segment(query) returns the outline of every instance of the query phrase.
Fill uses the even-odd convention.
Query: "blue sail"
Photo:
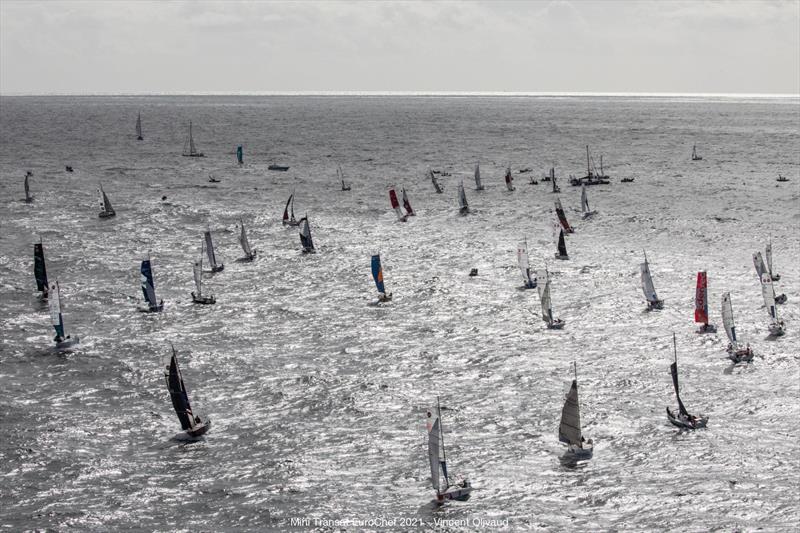
[[[240,146],[237,146],[237,153],[236,151],[237,156],[237,160],[239,164],[243,164],[243,149],[242,145],[238,145]]]
[[[385,295],[385,289],[383,280],[383,276],[381,262],[379,254],[372,256],[371,262],[373,279],[374,279],[378,292]]]
[[[148,259],[141,262],[141,281],[144,297],[148,304],[151,310],[159,308],[155,293],[154,282],[150,260]]]

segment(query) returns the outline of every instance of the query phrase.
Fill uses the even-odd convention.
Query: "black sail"
[[[687,416],[690,416],[680,398],[679,391],[678,372],[677,363],[675,362],[670,365],[670,369],[672,377],[677,400],[679,408],[680,414]]]
[[[567,255],[567,251],[565,242],[564,233],[563,229],[559,231],[558,251],[561,256],[565,256]]]
[[[173,352],[166,377],[168,388],[174,408],[181,424],[182,429],[186,430],[194,427],[194,420],[186,389],[178,366],[175,352]]]
[[[34,266],[34,272],[38,291],[47,292],[48,288],[48,284],[46,270],[43,248],[42,242],[34,245],[34,257],[35,261]]]

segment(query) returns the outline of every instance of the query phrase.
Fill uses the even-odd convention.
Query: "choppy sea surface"
[[[496,523],[508,530],[790,530],[800,522],[800,131],[799,99],[539,97],[217,97],[2,97],[0,101],[0,526],[2,530],[106,531],[197,531],[428,529],[473,531]],[[580,191],[561,179],[561,200],[577,232],[567,238],[570,261],[553,261],[550,184],[528,185],[555,164],[557,176],[584,175],[587,143],[613,183],[588,189],[595,218],[580,220]],[[423,414],[440,396],[450,472],[467,474],[475,489],[469,502],[433,506]],[[204,440],[189,444],[173,439],[179,431],[159,363],[174,343],[194,407],[210,416],[214,425]],[[573,361],[577,361],[584,434],[595,441],[595,457],[580,469],[561,466],[557,427]],[[49,278],[59,280],[67,332],[82,338],[80,348],[69,354],[54,354],[48,310],[35,293],[32,245],[43,238]],[[778,307],[788,333],[777,340],[767,338],[768,319],[751,256],[771,239],[786,304]],[[545,329],[536,292],[523,290],[514,252],[526,237],[533,267],[551,270],[554,311],[567,324],[561,332]],[[209,226],[226,270],[204,278],[204,289],[217,297],[216,306],[192,305],[192,261]],[[675,331],[683,395],[688,410],[709,415],[709,428],[687,433],[668,425],[664,408],[675,404],[669,373]],[[720,318],[720,299],[730,290],[739,332],[758,354],[752,365],[730,365]],[[692,319],[696,271],[708,270],[711,316],[721,333],[698,336]],[[164,313],[140,314],[139,261],[150,251]],[[280,225],[285,201],[294,190],[298,216],[308,213],[318,254],[302,256],[297,229]],[[638,274],[645,249],[664,310],[647,313]],[[388,186],[405,187],[418,216],[399,224],[389,207]],[[380,251],[393,302],[377,306],[369,260]],[[237,223],[243,218],[259,259],[238,264]],[[101,182],[117,212],[114,219],[98,219],[97,183]],[[203,159],[181,157],[189,119]],[[463,178],[473,213],[459,217],[455,186]],[[434,194],[426,168],[446,170],[444,194]],[[471,170],[479,160],[486,191],[475,192]],[[507,163],[514,171],[516,191],[506,191],[502,177]],[[24,204],[23,177],[29,169],[34,203]],[[353,190],[341,192],[335,166],[341,165]],[[141,112],[145,141],[136,142],[133,123]],[[244,146],[245,165],[235,164],[235,146]],[[291,165],[287,173],[267,171],[270,163]],[[704,160],[689,160],[694,143]]]

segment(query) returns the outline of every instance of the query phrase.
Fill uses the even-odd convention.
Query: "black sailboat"
[[[41,238],[39,243],[34,244],[34,273],[38,291],[40,291],[42,299],[48,297],[49,288],[46,270],[46,265]]]
[[[164,372],[167,385],[171,398],[172,403],[181,424],[181,428],[190,436],[196,438],[202,436],[210,429],[211,421],[207,417],[204,419],[199,415],[193,413],[186,388],[178,365],[176,352],[174,346],[171,346],[172,351],[168,361],[164,366]]]
[[[702,414],[698,416],[690,414],[686,409],[680,397],[679,390],[676,342],[675,335],[673,332],[674,361],[670,366],[670,370],[671,374],[678,406],[678,413],[672,412],[668,406],[666,409],[668,418],[671,423],[676,426],[685,429],[694,429],[706,427],[708,418]]]
[[[27,203],[32,203],[34,197],[30,194],[29,179],[32,175],[33,172],[27,171],[24,179],[25,201]]]

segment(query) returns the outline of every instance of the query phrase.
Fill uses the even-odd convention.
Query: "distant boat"
[[[69,173],[72,173],[74,170],[72,166],[68,165],[66,166],[65,167],[65,171]]]
[[[208,181],[211,183],[218,183],[222,180],[220,180],[216,178],[212,175],[210,173]]]
[[[780,274],[776,274],[774,267],[771,241],[771,236],[765,248],[765,254],[767,270],[770,274],[773,281],[779,281],[781,278]]]
[[[640,264],[642,288],[648,303],[648,310],[663,309],[663,300],[660,300],[657,296],[650,271],[648,261],[645,252],[644,257],[644,262]]]
[[[548,272],[546,268],[544,270],[540,270],[538,274],[538,289],[542,312],[542,317],[546,324],[548,329],[563,329],[565,323],[562,319],[554,318],[551,299],[551,284]]]
[[[566,218],[565,212],[559,198],[557,197],[554,202],[555,210],[559,221],[564,230],[567,234],[574,233],[574,229],[571,227]]]
[[[550,168],[549,173],[545,175],[542,179],[543,182],[547,182],[552,181],[555,175],[555,171],[554,166]]]
[[[435,175],[435,172],[429,169],[428,172],[429,177],[431,180],[436,192],[440,194],[443,193],[443,188],[439,183]]]
[[[475,166],[474,171],[474,177],[476,186],[475,190],[480,191],[484,190],[484,187],[481,182],[480,167],[479,161]]]
[[[698,161],[703,159],[702,157],[697,154],[696,145],[693,145],[692,155],[691,159],[693,160],[691,161]]]
[[[337,167],[337,175],[341,182],[341,190],[344,191],[349,191],[351,190],[351,186],[345,181],[343,171],[340,164]]]
[[[41,292],[41,297],[46,299],[48,296],[49,287],[46,270],[46,265],[41,238],[39,243],[34,244],[34,273],[37,286],[37,290]]]
[[[135,126],[137,138],[138,142],[143,140],[142,127],[141,119],[141,115],[142,114],[138,113],[136,122],[136,126]]]
[[[436,501],[441,502],[449,500],[465,501],[469,499],[472,487],[468,479],[464,479],[452,484],[448,472],[444,441],[444,433],[438,396],[435,414],[432,409],[426,412],[426,424],[428,432],[428,454],[431,471],[431,480],[433,487],[436,491]]]
[[[238,145],[236,150],[236,154],[237,162],[239,165],[243,165],[244,161],[243,160],[243,147],[242,145]]]
[[[560,193],[561,191],[560,187],[557,184],[557,179],[555,175],[554,168],[551,168],[551,173],[549,181],[551,181],[552,189],[552,193]]]
[[[537,185],[538,183],[538,181],[532,176],[531,175],[529,182],[530,185]]]
[[[193,413],[186,388],[178,365],[176,352],[173,345],[170,357],[163,366],[167,387],[170,394],[172,403],[181,425],[182,430],[191,437],[197,438],[205,434],[211,428],[211,421],[207,417],[204,421],[202,417]]]
[[[457,192],[458,192],[459,213],[462,215],[466,215],[469,211],[469,207],[467,199],[465,193],[463,185],[463,180],[458,186]]]
[[[695,312],[694,316],[695,322],[703,324],[697,331],[697,333],[716,333],[716,328],[713,324],[709,324],[708,311],[708,298],[707,275],[706,271],[701,271],[697,273],[697,279],[695,301]]]
[[[721,316],[722,314],[723,325],[729,340],[729,344],[727,350],[729,356],[735,363],[752,361],[754,354],[748,342],[744,347],[742,342],[738,339],[734,319],[730,292],[725,292],[722,297]]]
[[[31,171],[27,171],[24,179],[25,201],[27,203],[33,202],[33,196],[30,194],[29,179],[32,175]]]
[[[778,178],[775,180],[778,182],[788,182],[789,180],[788,178],[784,177],[779,174]]]
[[[207,257],[211,268],[211,272],[214,273],[224,270],[224,263],[220,263],[218,264],[212,239],[210,229],[207,229],[204,233],[204,246]]]
[[[632,177],[626,177],[619,180],[623,183],[629,183],[634,182],[634,178]]]
[[[193,137],[193,126],[191,121],[189,122],[188,137],[185,142],[182,156],[191,157],[204,157],[204,154],[198,151],[196,148]]]
[[[676,397],[678,405],[678,413],[672,412],[668,406],[666,409],[668,418],[671,423],[676,426],[683,429],[692,429],[703,428],[707,426],[708,417],[701,415],[697,416],[689,414],[680,398],[679,389],[677,357],[677,352],[675,335],[673,332],[674,361],[670,366],[670,370],[673,382]]]
[[[555,258],[561,260],[568,260],[569,258],[567,251],[565,240],[565,235],[564,230],[561,224],[558,220],[553,220],[554,237],[555,243],[557,247],[557,250],[555,254]]]
[[[377,254],[371,257],[371,266],[373,278],[378,292],[378,302],[387,302],[392,300],[392,292],[387,293],[385,289],[383,273],[380,256],[381,255]]]
[[[144,298],[149,307],[139,309],[144,312],[161,312],[164,306],[163,299],[158,302],[155,291],[154,280],[151,262],[149,254],[148,254],[147,258],[142,261],[140,269],[141,275],[141,282]]]
[[[56,349],[63,350],[79,344],[79,338],[70,336],[65,334],[65,330],[62,312],[62,308],[60,298],[60,288],[57,280],[49,285],[49,298],[48,303],[52,324],[55,330],[56,334],[53,339],[56,344]]]
[[[577,378],[577,364],[573,362],[574,368],[574,378],[565,399],[560,422],[558,434],[559,441],[567,445],[567,450],[561,458],[561,462],[572,464],[589,460],[593,457],[593,443],[592,439],[587,440],[582,436]]]
[[[240,217],[240,229],[239,242],[242,248],[245,255],[241,260],[246,262],[253,261],[257,254],[257,250],[251,249],[243,221]]]
[[[587,192],[585,185],[582,185],[581,198],[581,203],[582,215],[584,219],[588,218],[596,214],[596,211],[590,210],[588,199]]]
[[[513,178],[510,166],[507,166],[505,174],[505,181],[508,191],[513,191],[516,189],[513,185]]]
[[[784,325],[783,321],[779,319],[777,309],[774,290],[772,280],[768,272],[764,272],[761,277],[762,294],[767,311],[770,317],[770,322],[769,329],[770,335],[775,337],[784,335]]]
[[[406,190],[403,188],[401,188],[403,206],[406,212],[406,216],[416,216],[416,214],[411,207],[409,199]]]
[[[394,187],[391,187],[389,190],[390,203],[392,208],[396,214],[398,221],[403,222],[407,221],[407,216],[402,213],[396,193]]]
[[[532,272],[529,263],[527,248],[527,241],[523,240],[522,242],[518,243],[517,252],[518,265],[522,275],[525,289],[532,289],[537,287],[537,281],[536,274]]]
[[[106,194],[103,189],[101,183],[97,190],[99,197],[100,203],[100,207],[99,218],[109,218],[115,216],[115,212]]]
[[[528,173],[532,171],[532,168],[528,167],[518,170],[518,172],[519,174]]]
[[[268,166],[268,170],[273,171],[288,171],[290,167],[288,166],[273,164],[272,164]]]
[[[287,201],[283,215],[282,224],[285,226],[297,226],[301,223],[295,219],[293,207],[294,201],[294,193],[292,193]]]
[[[587,172],[586,176],[579,178],[571,178],[570,182],[572,186],[588,185],[609,184],[610,182],[608,176],[604,174],[602,156],[600,158],[600,169],[599,173],[594,165],[593,159],[590,155],[588,144],[586,147]]]
[[[770,268],[766,265],[760,251],[753,254],[753,260],[758,279],[762,281],[764,273],[770,274],[771,281],[775,281],[770,272],[771,270],[772,255],[771,250],[771,243],[767,249],[768,255],[768,260],[770,264]],[[775,297],[775,304],[784,304],[787,300],[786,294],[781,294]]]
[[[310,227],[307,215],[298,221],[301,225],[300,236],[301,244],[303,248],[303,253],[315,253],[315,249],[312,238],[311,233]]]
[[[194,303],[199,304],[215,304],[216,302],[214,295],[204,296],[202,292],[202,252],[197,260],[195,260],[193,264],[193,275],[196,289],[195,292],[190,292]]]

